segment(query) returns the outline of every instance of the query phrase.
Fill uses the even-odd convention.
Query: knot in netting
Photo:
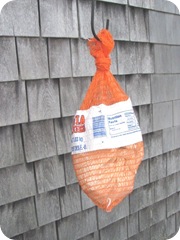
[[[110,70],[111,60],[109,56],[114,47],[114,41],[109,31],[105,29],[103,29],[98,33],[98,37],[100,40],[99,42],[97,39],[93,38],[88,41],[88,47],[89,45],[91,55],[95,58],[95,60],[96,66],[98,71],[108,71]]]
[[[109,71],[110,69],[111,64],[111,60],[108,56],[107,58],[103,57],[104,58],[96,58],[95,63],[98,71]]]

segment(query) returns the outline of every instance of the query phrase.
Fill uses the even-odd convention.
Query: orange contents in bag
[[[110,211],[128,195],[133,191],[135,176],[144,154],[144,151],[141,132],[129,98],[114,78],[110,71],[111,62],[109,55],[114,47],[114,41],[108,30],[104,29],[99,32],[98,37],[101,41],[99,41],[94,38],[90,39],[88,43],[91,54],[95,59],[97,70],[79,110],[78,110],[74,119],[72,139],[72,156],[74,168],[81,188],[98,207],[108,212]]]

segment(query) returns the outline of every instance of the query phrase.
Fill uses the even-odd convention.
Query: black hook
[[[101,41],[98,37],[96,33],[95,34],[94,25],[94,19],[95,5],[96,0],[92,0],[91,16],[91,29],[94,36],[98,41]],[[106,24],[106,29],[110,28],[109,27],[109,19],[107,19]]]

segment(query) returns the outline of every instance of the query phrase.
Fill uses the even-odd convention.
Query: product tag
[[[105,149],[117,148],[130,145],[142,141],[142,136],[140,128],[133,110],[131,101],[129,98],[127,101],[119,102],[109,106],[102,104],[98,106],[93,106],[87,110],[78,110],[75,116],[72,130],[73,132],[71,140],[71,148],[72,154],[82,153],[96,150]]]

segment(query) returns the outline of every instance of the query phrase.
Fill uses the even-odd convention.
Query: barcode
[[[105,121],[105,116],[103,115],[95,117],[92,118],[93,122],[93,135],[96,139],[98,137],[102,137],[106,136]]]

